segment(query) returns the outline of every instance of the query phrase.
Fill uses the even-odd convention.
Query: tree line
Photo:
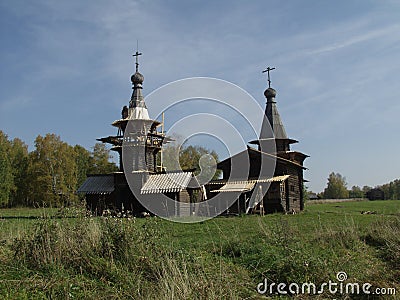
[[[385,195],[385,199],[395,200],[400,199],[400,179],[396,179],[396,180],[390,182],[386,184],[379,186],[378,187],[383,190],[383,191]]]
[[[353,186],[348,190],[347,185],[346,178],[339,173],[332,172],[329,176],[327,180],[327,186],[324,191],[318,194],[318,198],[329,199],[335,199],[358,198],[366,198],[366,193],[373,189],[373,187],[367,186],[363,186],[362,188],[358,186]],[[384,192],[385,199],[389,199],[394,200],[400,199],[400,178],[386,184],[375,186],[380,189]]]
[[[87,174],[109,173],[118,170],[116,164],[110,161],[110,153],[103,143],[96,143],[91,152],[79,145],[72,146],[61,140],[60,136],[48,133],[44,136],[38,135],[34,143],[34,150],[29,152],[28,147],[22,140],[15,138],[11,140],[4,132],[0,131],[0,207],[8,207],[25,206],[36,207],[51,206],[56,207],[69,205],[79,200],[75,190],[85,181]]]
[[[110,161],[110,152],[103,143],[96,143],[90,151],[79,145],[72,146],[61,140],[60,136],[48,133],[44,136],[38,135],[34,143],[34,150],[29,152],[28,147],[22,140],[15,138],[11,140],[4,132],[0,131],[0,207],[15,207],[19,206],[40,207],[55,207],[68,206],[80,200],[76,192],[89,174],[101,174],[110,173],[118,170],[116,164]],[[214,168],[218,158],[217,153],[200,146],[187,145],[177,146],[172,143],[163,150],[165,166],[168,171],[181,169],[186,170],[194,169],[196,175],[203,176],[207,179],[215,179],[219,177],[221,171]],[[160,154],[157,158],[157,164],[160,165]]]

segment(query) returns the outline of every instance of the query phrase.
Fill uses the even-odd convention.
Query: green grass
[[[54,208],[31,208],[19,207],[21,208],[16,208],[8,209],[6,208],[0,209],[0,218],[14,217],[25,218],[31,218],[44,217],[53,216],[57,213],[58,209]]]
[[[256,285],[265,278],[270,282],[312,282],[320,284],[329,280],[335,281],[337,272],[344,271],[351,282],[368,282],[377,287],[395,287],[400,293],[400,236],[400,201],[363,201],[306,205],[304,212],[296,215],[284,215],[278,214],[259,216],[221,217],[195,224],[174,223],[159,218],[137,219],[88,218],[73,211],[59,213],[55,210],[40,210],[18,209],[0,210],[0,297],[6,299],[220,299],[257,299],[262,297],[256,293]],[[345,295],[324,294],[316,299],[345,299]],[[364,210],[375,214],[361,214]],[[302,294],[298,299],[306,299]]]
[[[306,207],[306,212],[315,213],[335,213],[344,214],[359,215],[362,211],[366,211],[375,212],[378,214],[388,215],[393,214],[400,216],[400,209],[399,200],[373,201],[369,201],[365,201],[349,202],[325,203],[321,204],[312,204],[311,200]]]

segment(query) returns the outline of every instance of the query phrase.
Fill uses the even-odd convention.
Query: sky
[[[154,1],[108,1],[0,0],[0,129],[11,138],[22,138],[33,151],[35,136],[54,132],[71,145],[79,144],[90,149],[99,137],[116,134],[115,129],[110,124],[120,116],[122,106],[128,104],[131,94],[130,77],[134,71],[134,54],[139,40],[140,60],[140,71],[145,77],[143,94],[147,95],[164,84],[188,77],[213,77],[231,82],[246,90],[263,108],[265,104],[263,93],[267,85],[265,75],[260,72],[268,66],[277,68],[271,72],[272,85],[277,91],[277,105],[289,137],[300,141],[291,148],[311,156],[305,162],[309,189],[320,193],[325,187],[329,173],[337,172],[346,177],[349,186],[376,186],[400,177],[399,149],[400,107],[398,83],[400,76],[400,1],[359,0],[341,1]],[[196,105],[185,108],[191,113],[196,113]]]

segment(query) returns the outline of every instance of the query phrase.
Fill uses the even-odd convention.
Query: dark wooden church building
[[[259,139],[250,142],[254,147],[249,146],[246,150],[239,153],[218,163],[217,168],[223,171],[222,179],[212,181],[202,187],[193,188],[196,178],[192,172],[170,172],[157,168],[157,156],[164,144],[170,140],[158,129],[161,123],[150,118],[142,93],[143,76],[138,69],[138,57],[141,53],[136,52],[136,71],[131,77],[133,92],[128,106],[124,106],[120,118],[111,124],[117,128],[117,135],[104,137],[97,140],[113,145],[111,149],[119,154],[120,168],[117,173],[89,175],[77,192],[85,195],[87,206],[94,213],[101,214],[104,209],[110,209],[118,211],[128,210],[137,215],[148,211],[134,195],[143,195],[152,201],[151,196],[155,194],[164,194],[179,204],[166,214],[176,216],[200,214],[202,212],[191,210],[190,204],[209,199],[220,193],[232,194],[237,198],[233,205],[226,206],[225,213],[242,213],[297,212],[304,208],[303,185],[303,162],[308,155],[290,149],[290,145],[298,142],[288,137],[276,106],[276,91],[269,86],[264,93],[267,100],[264,119]],[[243,169],[240,164],[246,164],[248,173],[236,176],[235,169]]]
[[[243,151],[218,163],[217,168],[223,170],[223,178],[209,183],[207,189],[210,194],[222,192],[227,193],[239,193],[238,197],[235,203],[228,208],[227,213],[270,213],[277,212],[294,213],[303,210],[304,206],[303,184],[304,184],[303,172],[306,168],[302,164],[308,156],[300,152],[291,150],[291,145],[298,142],[288,137],[282,121],[278,111],[275,98],[277,93],[270,85],[271,81],[268,78],[269,86],[265,91],[264,95],[266,99],[266,107],[259,139],[248,143],[258,147],[249,146]],[[244,168],[249,163],[248,174],[241,174],[237,177],[231,173]]]

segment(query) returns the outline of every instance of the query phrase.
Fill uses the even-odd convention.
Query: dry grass
[[[1,226],[11,232],[0,232],[3,241],[0,245],[0,297],[6,299],[211,299],[256,299],[260,297],[254,288],[265,278],[272,282],[313,282],[317,284],[336,279],[336,272],[345,271],[351,280],[371,283],[375,286],[400,288],[399,276],[400,222],[397,203],[383,202],[385,209],[378,215],[360,215],[359,210],[373,204],[378,211],[377,203],[360,202],[338,207],[320,204],[321,209],[296,215],[269,215],[264,217],[250,216],[231,218],[218,218],[207,222],[195,224],[180,224],[154,218],[144,219],[88,218],[83,215],[76,218],[44,218],[32,220],[6,220]],[[323,294],[314,299],[330,299],[332,295]],[[345,208],[347,213],[340,213]],[[304,295],[297,298],[305,299]]]

